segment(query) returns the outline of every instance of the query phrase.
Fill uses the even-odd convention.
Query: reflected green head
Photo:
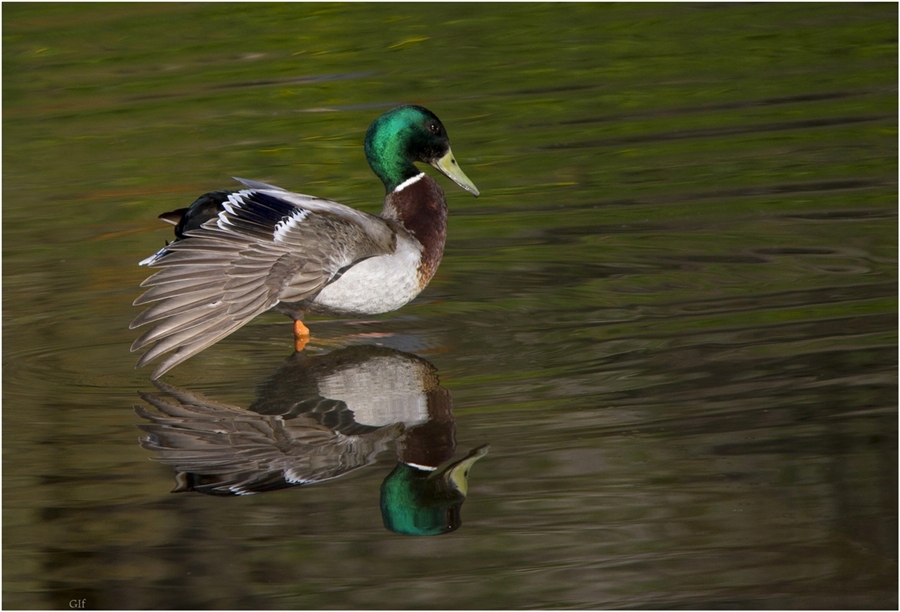
[[[473,464],[488,453],[488,444],[471,450],[463,459],[447,463],[432,471],[425,470],[400,462],[381,485],[381,508],[385,527],[396,533],[419,536],[439,535],[453,531],[461,525],[461,507],[466,498],[469,472]]]
[[[383,521],[386,528],[395,533],[418,536],[439,535],[453,531],[461,525],[460,510],[466,496],[454,487],[447,486],[442,478],[433,478],[434,473],[421,470],[400,462],[383,483],[381,489],[381,506]]]

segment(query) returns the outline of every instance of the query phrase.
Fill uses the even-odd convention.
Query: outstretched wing
[[[311,297],[350,266],[370,257],[391,253],[394,248],[394,235],[390,226],[379,218],[336,203],[276,189],[250,189],[229,193],[219,214],[142,263],[161,269],[143,282],[141,286],[150,288],[135,301],[135,305],[155,303],[133,320],[131,329],[150,323],[155,324],[132,344],[132,351],[154,344],[138,361],[137,368],[165,353],[174,352],[157,367],[152,376],[157,378],[171,368],[228,335],[279,302],[295,302]]]

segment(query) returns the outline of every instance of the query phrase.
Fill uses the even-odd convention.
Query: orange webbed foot
[[[309,341],[310,337],[310,330],[299,320],[295,320],[294,323],[293,329],[295,337],[295,350],[298,352],[302,351]]]

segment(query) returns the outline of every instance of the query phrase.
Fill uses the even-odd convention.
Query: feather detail
[[[395,228],[384,220],[333,202],[296,194],[249,181],[241,181],[255,188],[230,193],[222,191],[218,200],[220,211],[197,227],[184,232],[184,236],[145,260],[141,264],[161,269],[142,283],[148,290],[134,301],[135,305],[152,304],[131,322],[132,329],[150,323],[156,324],[133,343],[132,351],[154,344],[139,360],[138,367],[162,355],[174,351],[153,373],[154,378],[229,334],[280,302],[297,302],[310,298],[341,273],[361,261],[393,252]],[[207,208],[214,203],[205,195],[201,200]]]

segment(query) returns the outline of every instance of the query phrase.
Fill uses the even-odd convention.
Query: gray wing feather
[[[249,189],[260,190],[264,190],[287,191],[279,187],[265,183],[237,177],[231,177],[235,180],[239,182]]]
[[[131,351],[156,343],[138,362],[137,368],[163,354],[174,351],[152,374],[154,379],[181,362],[221,339],[280,302],[297,302],[312,296],[344,269],[364,259],[392,252],[394,245],[393,229],[382,219],[339,204],[265,186],[265,190],[248,190],[232,194],[220,215],[166,247],[167,253],[153,260],[149,266],[161,269],[141,283],[148,290],[135,300],[134,305],[153,304],[132,321],[131,329],[150,323],[156,324],[133,343]]]

